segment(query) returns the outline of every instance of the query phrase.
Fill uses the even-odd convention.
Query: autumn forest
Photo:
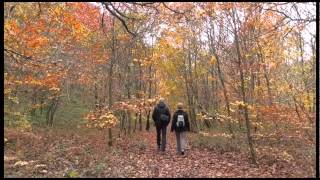
[[[4,2],[4,177],[316,177],[316,3],[272,2],[241,2],[96,2]],[[158,153],[156,129],[152,114],[161,98],[173,115],[177,108],[177,104],[181,103],[189,118],[190,129],[187,133],[186,154],[182,156],[176,153],[176,137],[174,132],[170,132],[171,120],[166,132],[167,146],[165,153]]]

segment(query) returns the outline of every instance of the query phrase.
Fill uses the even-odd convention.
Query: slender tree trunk
[[[109,105],[109,106],[110,111],[113,103],[112,95],[113,96],[112,90],[113,82],[113,66],[116,59],[115,50],[115,37],[114,20],[113,18],[112,35],[112,55],[110,63],[109,74],[109,86],[108,90],[109,94],[108,93]],[[112,146],[112,129],[110,128],[108,128],[108,138],[109,136],[108,145],[111,146]]]
[[[135,132],[137,124],[138,117],[138,113],[135,113],[135,119],[134,124],[134,128],[133,132]]]
[[[211,102],[211,96],[209,92],[209,83],[208,81],[209,73],[207,73],[204,78],[204,82],[205,86],[204,91],[205,89],[204,94],[204,99],[205,97],[204,102],[204,108],[206,112],[208,112],[209,102]]]
[[[312,78],[315,82],[316,80],[316,70],[317,72],[316,66],[317,68],[316,63],[317,65],[316,60],[316,44],[311,38],[311,42],[312,56],[312,66],[311,70],[313,78]],[[312,113],[315,113],[316,111],[316,105],[317,101],[316,94],[316,87],[313,87],[312,92],[313,96],[312,101]],[[315,36],[313,39],[315,40]]]
[[[54,104],[51,104],[48,109],[47,113],[46,114],[46,121],[48,126],[50,126],[50,117],[52,116],[50,116],[53,105]]]
[[[245,87],[244,76],[241,64],[241,57],[242,59],[240,52],[240,45],[239,43],[237,31],[235,17],[235,13],[234,9],[232,10],[233,16],[233,22],[235,27],[234,30],[235,43],[238,62],[237,62],[240,73],[241,88],[242,98],[244,105],[244,113],[246,122],[247,132],[247,136],[249,147],[250,150],[252,163],[256,164],[256,156],[255,151],[253,145],[253,140],[251,136],[251,126],[248,113],[247,103],[245,91]]]
[[[265,63],[262,53],[262,49],[260,45],[259,46],[259,42],[258,44],[259,52],[258,51],[258,56],[263,65],[262,64],[263,70],[263,74],[266,81],[267,88],[268,94],[268,101],[269,105],[272,105],[273,101],[272,102],[272,97],[270,85],[270,81],[268,75],[266,67],[264,63]],[[258,39],[256,39],[257,43],[258,41]]]
[[[55,97],[57,98],[52,99],[52,102],[48,110],[46,115],[47,125],[51,127],[53,127],[53,123],[54,115],[57,109],[59,100],[59,97]]]
[[[35,89],[32,91],[34,91],[32,97],[32,105],[31,109],[32,107],[31,112],[31,116],[33,119],[36,115],[36,110],[35,106],[37,103],[37,93]]]
[[[139,115],[139,131],[142,131],[142,119],[141,115],[142,113],[140,108]]]
[[[150,127],[150,111],[151,113],[150,109],[147,114],[147,120],[146,127],[146,131],[149,131]]]
[[[42,98],[41,100],[40,103],[41,101],[40,113],[42,116],[43,112],[43,104],[44,102]]]
[[[218,73],[218,76],[222,86],[225,103],[227,111],[228,117],[231,117],[230,106],[229,99],[227,94],[227,90],[225,86],[225,82],[223,76],[223,74],[220,67],[220,60],[217,54],[214,46],[213,37],[214,34],[211,33],[211,31],[208,35],[209,40],[210,44],[210,49],[216,60]],[[227,123],[228,129],[233,138],[235,137],[231,125],[231,121],[230,123],[229,119]],[[214,33],[214,26],[215,25],[211,24],[213,33]]]
[[[123,111],[123,121],[124,119],[123,124],[124,134],[127,135],[127,130],[126,126],[127,120],[127,112],[125,111]]]
[[[142,96],[142,92],[141,94],[142,90],[142,70],[141,63],[139,60],[139,87],[138,98],[141,98]],[[141,117],[142,119],[141,115],[142,113],[141,111],[141,107],[139,103],[139,131],[142,131],[142,121]]]
[[[231,117],[230,105],[229,100],[227,93],[227,89],[226,89],[224,81],[220,67],[220,61],[218,56],[214,53],[215,56],[217,61],[217,66],[219,78],[223,89],[223,93],[226,105],[226,106],[228,117]],[[231,123],[228,119],[228,129],[233,138],[235,137],[234,134],[234,133],[231,126]]]
[[[131,98],[131,94],[130,90],[131,84],[131,78],[130,80],[131,74],[131,69],[129,63],[131,62],[129,62],[127,66],[126,80],[127,96],[128,100],[132,99]],[[128,123],[128,134],[132,133],[131,132],[131,114],[130,110],[126,110],[126,114]],[[131,52],[131,48],[130,46],[129,53],[129,60],[132,60]]]
[[[217,99],[216,95],[215,84],[216,81],[215,80],[211,80],[211,89],[212,91],[210,95],[212,97],[210,102],[212,102],[213,108],[213,109],[217,110],[216,99]],[[210,68],[210,73],[211,77],[215,77],[214,74],[212,67],[210,67],[211,69]]]
[[[185,74],[185,78],[187,90],[187,94],[189,106],[190,117],[190,121],[191,127],[190,126],[191,131],[196,132],[198,131],[198,129],[196,121],[196,115],[195,111],[193,89],[192,84],[193,80],[191,66],[191,58],[190,51],[188,51],[188,65],[189,67],[184,69],[187,69],[187,71]],[[186,68],[186,63],[185,66]]]
[[[303,57],[304,52],[303,45],[304,47],[303,40],[300,32],[299,34],[299,45],[300,53],[301,65],[303,81],[305,88],[307,96],[307,101],[311,103],[310,91],[309,90],[308,84],[308,80],[306,76],[305,77],[304,59],[304,55]],[[309,108],[309,112],[312,112],[312,107],[310,104]]]
[[[298,108],[295,96],[292,96],[294,101],[295,109],[297,115],[300,121],[301,123],[302,121],[302,119],[300,114]]]
[[[98,83],[94,82],[94,90],[95,104],[95,108],[98,109],[99,107],[98,94],[97,84]]]
[[[149,69],[149,92],[148,96],[149,100],[151,98],[152,88],[152,79],[151,81],[152,75],[152,67],[150,64]],[[149,131],[150,127],[150,115],[151,111],[149,109],[147,115],[146,130]]]

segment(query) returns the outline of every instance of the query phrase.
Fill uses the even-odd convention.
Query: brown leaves
[[[12,176],[17,177],[23,176],[28,177],[34,176],[39,177],[45,176],[52,177],[61,177],[69,172],[76,171],[79,177],[188,177],[292,177],[296,176],[303,177],[310,176],[294,161],[284,161],[280,159],[271,162],[272,157],[268,156],[259,156],[259,167],[255,167],[249,163],[246,154],[235,152],[229,152],[221,154],[216,151],[205,148],[199,148],[193,147],[186,151],[186,157],[176,154],[176,142],[174,133],[167,133],[167,146],[166,151],[162,156],[156,149],[156,139],[155,128],[150,132],[145,132],[137,133],[133,136],[123,136],[115,141],[115,146],[111,149],[107,148],[106,142],[102,135],[103,133],[96,130],[88,132],[63,131],[37,132],[32,132],[33,136],[42,137],[40,141],[35,141],[30,137],[31,133],[23,133],[10,130],[6,130],[6,136],[11,142],[13,138],[22,137],[24,142],[18,148],[23,151],[18,158],[12,158],[17,155],[12,146],[5,146],[5,177],[11,174]],[[188,140],[190,140],[198,137],[194,134],[188,134]],[[31,160],[25,155],[32,154],[36,159]],[[287,156],[291,152],[283,152],[283,157]],[[146,148],[140,148],[143,144]],[[16,168],[12,168],[16,162]],[[265,152],[271,151],[267,149]],[[21,172],[20,176],[17,172]]]

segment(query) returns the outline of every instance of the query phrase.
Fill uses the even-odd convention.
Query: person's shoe
[[[184,155],[185,154],[183,150],[181,153],[181,155]]]

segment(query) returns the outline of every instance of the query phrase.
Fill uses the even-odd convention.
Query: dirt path
[[[222,154],[217,151],[201,148],[193,147],[191,142],[185,156],[176,153],[176,142],[174,133],[167,132],[167,146],[166,151],[163,155],[157,150],[155,129],[151,129],[150,132],[136,132],[127,136],[122,135],[116,138],[116,131],[115,136],[114,147],[107,147],[107,138],[103,131],[93,131],[89,133],[74,131],[67,132],[63,131],[59,132],[55,131],[50,132],[42,131],[23,133],[13,130],[6,133],[9,138],[10,143],[5,146],[4,157],[5,177],[115,177],[306,177],[302,167],[299,167],[292,163],[282,163],[278,162],[273,164],[263,163],[265,159],[258,159],[259,167],[249,164],[248,155],[235,152],[227,152]],[[188,137],[197,138],[197,135],[189,133]],[[19,161],[20,165],[16,165]]]
[[[117,169],[114,170],[116,176],[125,177],[272,177],[275,175],[285,177],[291,176],[285,172],[281,172],[277,171],[276,167],[260,166],[259,168],[250,164],[246,158],[241,155],[234,153],[230,153],[218,154],[212,151],[190,147],[185,156],[177,154],[176,149],[176,142],[174,134],[169,132],[167,136],[168,139],[166,151],[164,154],[159,153],[156,148],[156,140],[155,132],[147,133],[148,132],[143,132],[135,137],[147,145],[139,148],[139,145],[133,146],[129,149],[125,149],[115,160],[115,164],[117,164]]]

